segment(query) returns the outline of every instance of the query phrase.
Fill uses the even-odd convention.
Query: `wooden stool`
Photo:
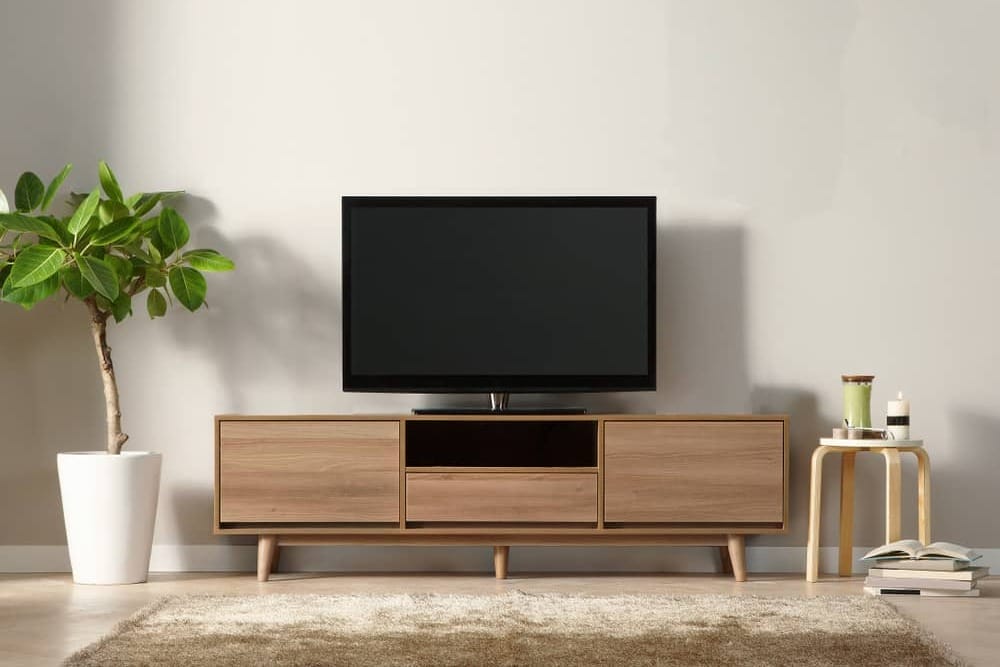
[[[851,576],[853,563],[852,550],[854,499],[854,483],[855,457],[858,452],[877,452],[883,455],[886,465],[886,544],[901,539],[901,493],[900,452],[914,453],[918,463],[918,510],[919,540],[926,545],[930,540],[930,462],[921,440],[905,440],[887,441],[822,438],[812,457],[806,576],[807,582],[816,582],[819,573],[820,509],[823,460],[826,454],[837,450],[841,455],[840,533],[838,571],[839,576]]]

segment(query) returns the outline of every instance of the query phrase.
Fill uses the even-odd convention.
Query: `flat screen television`
[[[481,197],[345,196],[342,200],[343,387],[346,391],[492,393],[525,392],[587,392],[655,389],[655,246],[655,196],[485,196]]]

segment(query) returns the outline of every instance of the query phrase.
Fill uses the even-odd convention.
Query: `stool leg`
[[[854,493],[855,488],[854,479],[856,451],[844,451],[841,456],[840,523],[838,574],[842,577],[851,576],[853,569],[853,555],[852,551],[853,537]]]
[[[897,541],[901,538],[901,482],[900,461],[898,451],[892,448],[883,448],[881,452],[885,458],[886,466],[886,543]]]
[[[931,505],[930,466],[929,455],[921,448],[912,451],[917,458],[918,466],[918,517],[919,539],[925,545],[931,542]]]
[[[820,522],[820,507],[822,476],[822,462],[825,455],[829,450],[829,446],[820,446],[814,451],[811,461],[810,499],[807,549],[806,580],[814,583],[818,578],[818,569]]]

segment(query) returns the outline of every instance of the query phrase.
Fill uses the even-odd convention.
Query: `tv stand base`
[[[617,542],[639,545],[653,544],[658,545],[716,546],[719,551],[722,574],[732,574],[736,582],[746,582],[745,537],[742,533],[726,535],[677,535],[661,536],[655,539],[649,537]],[[360,537],[356,539],[319,534],[315,535],[294,534],[290,535],[263,534],[258,536],[257,580],[265,583],[277,569],[280,546],[329,545],[350,543],[363,544],[378,544],[382,541]],[[428,536],[426,540],[386,540],[386,543],[425,545],[478,545],[483,543],[474,538],[470,540],[451,534],[435,538]],[[510,545],[492,546],[495,579],[502,580],[508,578],[508,568]],[[524,540],[523,536],[509,536],[508,542],[527,544],[546,544],[546,540]],[[561,545],[576,544],[575,540],[558,539],[551,541]],[[580,540],[579,544],[595,544],[601,541]]]
[[[422,408],[413,410],[413,414],[420,415],[574,415],[587,414],[587,410],[579,407],[520,408],[514,409],[509,408],[510,393],[506,392],[493,392],[489,393],[490,408]]]
[[[588,414],[586,408],[576,407],[547,407],[506,409],[501,412],[496,412],[487,408],[418,408],[412,410],[413,414],[418,415],[500,415],[583,415]]]

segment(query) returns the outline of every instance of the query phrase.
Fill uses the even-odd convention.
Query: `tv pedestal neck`
[[[498,415],[502,414],[515,415],[578,415],[587,414],[587,409],[578,407],[545,407],[523,408],[509,408],[509,402],[510,394],[506,392],[493,392],[489,393],[490,408],[459,407],[447,408],[415,408],[412,412],[416,415]]]
[[[788,525],[788,416],[779,415],[445,415],[216,416],[214,533],[258,536],[258,580],[268,580],[281,547],[323,544],[493,546],[496,577],[505,579],[511,545],[677,545],[718,547],[721,567],[739,581],[746,580],[744,545],[745,535],[785,533]]]

